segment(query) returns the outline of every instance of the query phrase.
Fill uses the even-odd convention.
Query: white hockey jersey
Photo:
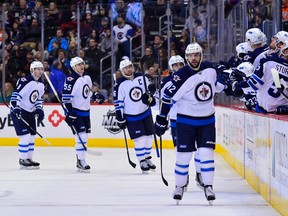
[[[22,109],[30,113],[34,111],[37,107],[42,108],[43,106],[44,85],[41,81],[41,78],[37,81],[34,79],[32,75],[28,75],[28,76],[21,78],[17,81],[16,87],[11,97],[11,103],[13,107],[18,106]]]

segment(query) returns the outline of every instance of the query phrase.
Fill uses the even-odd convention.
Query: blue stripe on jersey
[[[210,160],[206,161],[202,161],[201,164],[205,164],[214,163],[214,160]]]
[[[252,74],[252,76],[254,79],[255,80],[260,84],[263,85],[264,83],[259,77],[254,74]]]
[[[182,168],[188,168],[189,167],[189,163],[188,165],[181,165],[176,163],[176,166]]]
[[[145,150],[145,147],[141,148],[133,148],[137,151]]]
[[[151,110],[149,109],[143,113],[139,115],[131,116],[133,115],[125,115],[127,121],[138,121],[144,119],[148,116],[151,115]]]
[[[19,147],[29,147],[29,144],[18,144]]]
[[[194,161],[199,163],[202,162],[198,159],[194,158]]]
[[[177,123],[181,123],[195,126],[199,126],[208,125],[214,123],[215,123],[215,117],[214,115],[208,118],[198,119],[193,119],[178,115],[177,118]]]
[[[74,111],[75,111],[77,115],[84,117],[90,116],[90,111],[86,111],[74,109]]]
[[[254,91],[258,90],[258,89],[250,79],[246,82],[250,85],[251,88],[252,86],[253,90],[256,90]]]
[[[174,120],[170,120],[170,127],[171,127],[175,128],[176,126],[176,121]]]
[[[19,93],[15,92],[14,93],[13,91],[12,96],[17,96],[15,97],[19,96],[22,100],[22,97]]]

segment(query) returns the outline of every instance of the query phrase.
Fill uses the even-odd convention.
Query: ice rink
[[[17,147],[0,147],[0,157],[2,162],[0,166],[0,216],[91,216],[177,216],[190,216],[194,215],[212,216],[261,215],[265,216],[280,215],[257,193],[217,154],[215,158],[216,168],[214,187],[216,198],[213,206],[209,206],[204,196],[203,191],[196,187],[194,179],[194,163],[190,167],[190,185],[178,207],[172,197],[172,193],[174,189],[174,166],[175,154],[173,150],[163,150],[163,168],[164,176],[169,183],[168,187],[163,184],[160,173],[159,158],[153,157],[153,161],[157,166],[156,172],[146,175],[142,175],[133,149],[129,149],[131,160],[138,164],[134,170],[127,161],[126,148],[90,148],[94,151],[100,151],[104,154],[100,156],[87,155],[87,161],[92,170],[89,174],[76,172],[76,160],[74,148],[52,147],[39,147],[35,146],[34,160],[41,163],[41,170],[19,170]],[[151,155],[155,155],[155,149]]]

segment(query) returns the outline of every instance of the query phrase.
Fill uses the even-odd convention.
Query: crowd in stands
[[[3,23],[0,23],[0,49],[5,39],[5,52],[0,54],[0,71],[5,64],[6,75],[5,80],[15,86],[18,78],[28,74],[30,63],[34,60],[44,60],[45,71],[50,73],[50,79],[67,76],[71,71],[69,62],[72,57],[79,56],[85,60],[86,71],[91,77],[94,83],[98,85],[100,81],[100,60],[110,54],[112,45],[117,53],[116,69],[123,56],[130,56],[130,47],[129,39],[133,36],[141,33],[141,28],[145,33],[145,55],[139,58],[140,63],[137,69],[153,75],[164,75],[168,73],[168,62],[167,35],[150,35],[149,14],[154,13],[160,15],[165,13],[166,1],[156,0],[135,1],[123,0],[106,0],[99,1],[87,0],[5,0],[2,4],[2,21],[5,21],[5,34],[2,28]],[[217,0],[210,0],[208,5],[206,0],[193,0],[193,9],[192,14],[187,14],[188,8],[186,0],[172,0],[171,5],[174,20],[184,21],[184,27],[179,38],[172,36],[169,56],[178,55],[184,56],[185,49],[190,42],[190,29],[192,29],[193,40],[199,43],[205,49],[208,39],[215,44],[215,37],[207,38],[207,20],[209,14],[210,32],[216,32],[217,20]],[[249,7],[254,9],[250,9],[251,23],[257,23],[255,16],[260,13],[262,20],[271,16],[269,8],[272,1],[255,0],[250,2]],[[111,79],[108,75],[103,84],[103,91],[108,92],[107,101],[111,92]],[[144,6],[145,14],[144,28],[141,27],[140,1]],[[45,102],[54,102],[52,95],[47,85]],[[80,33],[77,32],[77,8],[80,8]],[[44,29],[41,29],[42,19],[41,9],[44,11]],[[111,35],[116,32],[114,44],[111,44]],[[103,71],[110,68],[109,63],[104,63]],[[113,24],[109,13],[110,7],[112,10]],[[44,44],[41,44],[41,37],[44,32]],[[140,38],[136,43],[141,46]],[[80,43],[80,53],[77,47]],[[113,25],[113,32],[111,32],[111,25]],[[4,62],[1,61],[4,54]],[[186,8],[182,7],[185,3]],[[60,83],[58,87],[62,88]]]

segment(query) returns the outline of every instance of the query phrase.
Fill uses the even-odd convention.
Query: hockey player
[[[220,92],[227,87],[223,84],[217,82],[217,73],[210,63],[202,62],[203,55],[201,46],[197,43],[193,43],[188,45],[185,51],[185,57],[188,64],[183,67],[172,75],[172,83],[164,91],[162,98],[162,104],[159,115],[156,116],[155,129],[156,134],[160,136],[164,134],[168,126],[167,116],[173,103],[177,103],[177,107],[181,107],[181,109],[177,109],[176,129],[177,139],[177,148],[175,170],[175,179],[176,187],[172,197],[178,202],[182,199],[184,190],[183,186],[186,184],[190,161],[193,153],[198,149],[199,153],[200,169],[204,186],[204,193],[210,204],[215,198],[215,194],[213,191],[213,182],[215,165],[214,165],[215,133],[215,119],[214,96],[215,92]]]
[[[236,81],[233,84],[233,90],[236,90],[240,88],[245,90],[247,88],[251,87],[255,91],[257,91],[257,100],[258,104],[256,107],[256,111],[262,113],[272,112],[276,112],[283,105],[287,105],[287,99],[278,92],[275,86],[271,71],[274,67],[278,72],[281,79],[286,83],[288,82],[288,77],[286,72],[288,69],[287,65],[288,63],[288,41],[285,41],[284,44],[279,52],[279,57],[274,55],[269,55],[262,59],[261,59],[259,64],[252,75],[246,80],[240,82]],[[287,94],[287,89],[283,89],[284,93]],[[281,113],[284,114],[283,108]]]
[[[87,146],[88,136],[91,131],[90,116],[90,99],[91,97],[101,105],[105,99],[103,95],[99,93],[93,93],[93,95],[91,91],[92,85],[91,77],[85,74],[85,63],[81,57],[75,57],[70,60],[70,65],[73,71],[66,79],[62,93],[62,101],[65,108],[66,116],[65,120],[70,127],[71,127],[72,131],[75,136],[76,143],[75,147],[77,160],[76,168],[77,167],[79,172],[90,172],[90,166],[86,162],[85,158],[86,154],[85,149],[83,145]]]
[[[160,96],[164,94],[164,90],[171,84],[171,78],[174,72],[178,71],[178,70],[184,66],[185,66],[185,62],[183,58],[179,55],[175,55],[177,56],[173,56],[170,58],[168,63],[171,71],[170,75],[164,78],[161,83],[161,92]],[[177,103],[175,103],[171,108],[169,114],[171,133],[174,146],[177,151],[177,144],[176,127],[177,107]],[[196,181],[196,185],[203,189],[204,186],[202,180],[200,168],[200,161],[198,157],[198,151],[196,151],[194,157],[196,171],[196,175],[195,179]],[[186,183],[184,186],[184,191],[187,191],[187,189],[189,182],[189,174],[188,174]]]
[[[134,73],[134,66],[130,60],[122,60],[120,63],[120,68],[119,68],[122,73],[123,77],[119,78],[115,83],[113,97],[114,95],[114,104],[116,112],[116,117],[119,128],[124,130],[127,127],[130,137],[134,142],[135,146],[134,147],[138,161],[139,161],[141,170],[145,173],[148,173],[148,170],[155,171],[156,167],[151,160],[151,153],[153,136],[153,124],[152,115],[150,107],[155,105],[155,98],[149,92],[145,92],[146,87],[143,85],[150,83],[146,76],[144,81],[142,74]]]
[[[31,74],[18,80],[14,92],[12,93],[10,106],[11,110],[11,118],[12,118],[16,133],[20,140],[18,144],[19,159],[20,169],[40,169],[40,163],[33,161],[34,145],[36,126],[35,116],[40,123],[44,118],[43,104],[44,86],[40,78],[44,72],[43,65],[40,61],[33,61],[30,66],[30,70]],[[25,124],[25,120],[29,125]],[[30,127],[34,129],[34,131],[31,130]]]

